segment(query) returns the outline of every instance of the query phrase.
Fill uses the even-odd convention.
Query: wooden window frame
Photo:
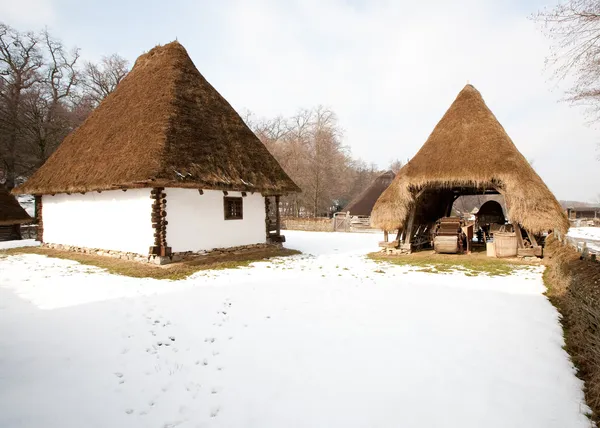
[[[225,196],[223,200],[224,200],[224,220],[243,220],[243,197],[237,197]],[[233,216],[232,213],[231,204],[239,204],[239,214],[236,208],[233,209]]]

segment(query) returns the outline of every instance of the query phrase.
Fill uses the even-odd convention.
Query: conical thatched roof
[[[497,189],[505,198],[509,218],[535,233],[556,228],[564,232],[568,227],[568,222],[558,202],[548,188],[519,151],[483,100],[480,93],[471,85],[467,85],[459,94],[420,150],[399,172],[393,182],[378,200],[372,213],[372,224],[383,229],[392,230],[399,227],[403,228],[419,190],[432,188],[443,189],[462,187]]]
[[[15,197],[8,192],[5,188],[0,185],[0,226],[5,225],[19,224],[31,222],[32,218],[27,213],[21,206]]]
[[[133,68],[112,94],[107,97],[79,128],[66,137],[62,144],[41,168],[23,185],[15,190],[19,193],[43,194],[139,187],[181,187],[257,191],[273,194],[295,192],[300,190],[226,100],[208,83],[196,68],[182,45],[176,41],[163,46],[158,46],[138,58]]]
[[[381,174],[360,194],[349,203],[342,211],[346,212],[350,212],[351,215],[360,216],[370,216],[373,208],[377,200],[382,193],[392,182],[395,176],[394,172],[390,170]]]

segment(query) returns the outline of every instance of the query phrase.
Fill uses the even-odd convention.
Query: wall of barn
[[[151,221],[151,212],[152,200],[150,196],[150,189],[130,189],[126,191],[119,190],[98,192],[94,191],[83,194],[68,194],[44,195],[42,200],[43,210],[43,241],[47,243],[136,253],[146,255],[153,244],[153,231]]]
[[[173,252],[198,251],[262,243],[266,242],[265,208],[264,197],[259,193],[248,193],[243,199],[243,220],[224,220],[224,195],[222,191],[210,190],[204,190],[201,196],[197,189],[165,188],[167,202],[166,206],[167,216],[167,242]],[[228,196],[241,197],[241,192],[228,192]]]

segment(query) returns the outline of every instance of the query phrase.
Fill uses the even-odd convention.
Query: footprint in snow
[[[210,412],[210,417],[213,418],[217,417],[220,411],[220,407],[216,406],[218,407],[213,407]]]

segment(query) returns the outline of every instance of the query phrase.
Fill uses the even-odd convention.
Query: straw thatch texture
[[[373,208],[378,198],[391,183],[396,175],[391,170],[381,174],[360,194],[349,203],[342,211],[346,212],[350,212],[350,215],[359,216],[370,216]]]
[[[32,219],[22,207],[13,195],[12,195],[0,185],[0,225],[8,225],[28,223],[32,221]]]
[[[473,189],[495,189],[504,196],[510,220],[518,223],[534,233],[555,228],[564,232],[568,227],[568,222],[557,200],[513,143],[503,128],[486,105],[478,91],[468,84],[459,94],[420,150],[399,172],[393,182],[377,201],[372,213],[372,224],[383,229],[392,230],[399,227],[403,229],[416,197],[421,190],[427,190],[421,196],[422,201],[430,197],[431,188],[448,195],[449,189],[467,187]],[[436,212],[422,213],[422,217],[433,218],[441,212],[438,208]]]
[[[281,194],[300,190],[226,100],[206,81],[196,68],[182,45],[176,42],[155,48],[139,57],[130,73],[98,107],[79,128],[66,137],[62,144],[41,168],[23,185],[16,189],[15,193],[45,194],[139,187],[181,187],[257,191],[269,194]]]

